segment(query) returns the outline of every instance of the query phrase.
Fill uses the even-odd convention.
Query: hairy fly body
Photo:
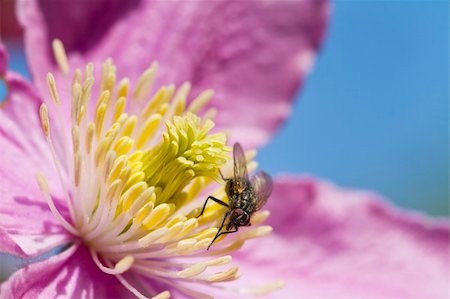
[[[209,249],[216,239],[222,235],[237,232],[240,226],[250,226],[251,215],[264,206],[272,191],[272,181],[269,175],[262,171],[249,178],[247,170],[247,163],[245,157],[244,151],[239,143],[235,143],[233,148],[234,168],[234,176],[231,178],[222,178],[226,181],[225,190],[229,200],[229,204],[210,195],[205,202],[199,217],[202,215],[206,207],[208,200],[212,200],[219,204],[228,208],[228,210],[224,215],[221,225],[217,233],[208,248]],[[225,230],[223,230],[225,225]]]

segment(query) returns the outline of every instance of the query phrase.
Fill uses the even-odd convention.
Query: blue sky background
[[[449,215],[449,144],[448,140],[449,58],[449,5],[447,1],[336,1],[327,38],[316,65],[294,107],[292,117],[259,156],[262,167],[273,173],[284,172],[308,173],[332,180],[343,186],[375,190],[399,205],[440,215]]]
[[[335,1],[333,15],[325,44],[314,69],[297,99],[291,118],[266,148],[262,149],[258,159],[262,168],[274,174],[282,172],[307,173],[334,181],[341,186],[375,190],[400,206],[424,211],[437,215],[448,215],[449,207],[449,144],[448,140],[449,58],[449,5],[447,1]],[[12,67],[26,75],[26,65],[21,51],[11,51]]]

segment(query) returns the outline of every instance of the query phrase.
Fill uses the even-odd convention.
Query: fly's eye
[[[240,224],[241,226],[245,226],[248,225],[250,218],[248,214],[244,212],[240,217]]]
[[[238,219],[240,219],[241,216],[244,215],[244,211],[241,209],[235,209],[232,214],[233,218]]]
[[[234,219],[234,223],[240,226],[247,226],[250,220],[248,213],[247,213],[241,209],[237,209],[233,211],[232,218]]]

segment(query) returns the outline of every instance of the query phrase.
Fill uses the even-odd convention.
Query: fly
[[[221,177],[226,181],[225,191],[229,199],[229,204],[212,196],[208,196],[198,218],[202,215],[206,207],[207,203],[210,199],[219,204],[228,208],[228,210],[224,215],[221,226],[207,249],[208,250],[217,238],[223,235],[237,232],[240,226],[250,226],[251,216],[265,205],[272,191],[272,181],[269,175],[262,171],[249,178],[247,170],[247,163],[245,157],[244,151],[239,143],[235,143],[233,147],[234,169],[234,176],[230,178]],[[225,225],[227,218],[229,222],[226,224],[225,231],[222,231]]]

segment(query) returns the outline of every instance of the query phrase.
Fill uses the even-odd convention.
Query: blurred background
[[[273,173],[284,172],[294,172],[307,173],[331,180],[342,186],[369,189],[376,191],[396,204],[410,209],[423,211],[433,215],[449,215],[449,13],[449,1],[414,1],[334,1],[334,10],[325,43],[314,68],[296,102],[291,118],[259,156],[262,167]]]
[[[274,174],[283,172],[306,173],[333,181],[342,186],[375,190],[398,205],[434,215],[448,215],[449,211],[449,106],[449,3],[445,1],[412,1],[334,1],[334,10],[324,45],[313,70],[296,100],[291,117],[267,146],[260,151],[259,160],[262,168]],[[6,42],[11,56],[11,68],[29,77],[21,41],[21,31],[13,14],[14,0],[1,0],[1,28],[2,40]],[[4,86],[0,82],[0,96],[5,94]]]
[[[412,1],[334,1],[334,10],[324,45],[313,70],[296,100],[291,117],[267,146],[260,151],[259,160],[262,168],[273,174],[282,173],[306,173],[333,181],[342,186],[374,190],[399,206],[433,215],[444,216],[449,214],[449,103],[449,3],[445,1]],[[29,78],[21,40],[21,31],[14,17],[14,0],[0,0],[1,38],[7,45],[10,55],[10,67]],[[13,262],[0,255],[0,281],[14,268],[17,261]],[[0,100],[6,95],[5,87],[0,79]]]

